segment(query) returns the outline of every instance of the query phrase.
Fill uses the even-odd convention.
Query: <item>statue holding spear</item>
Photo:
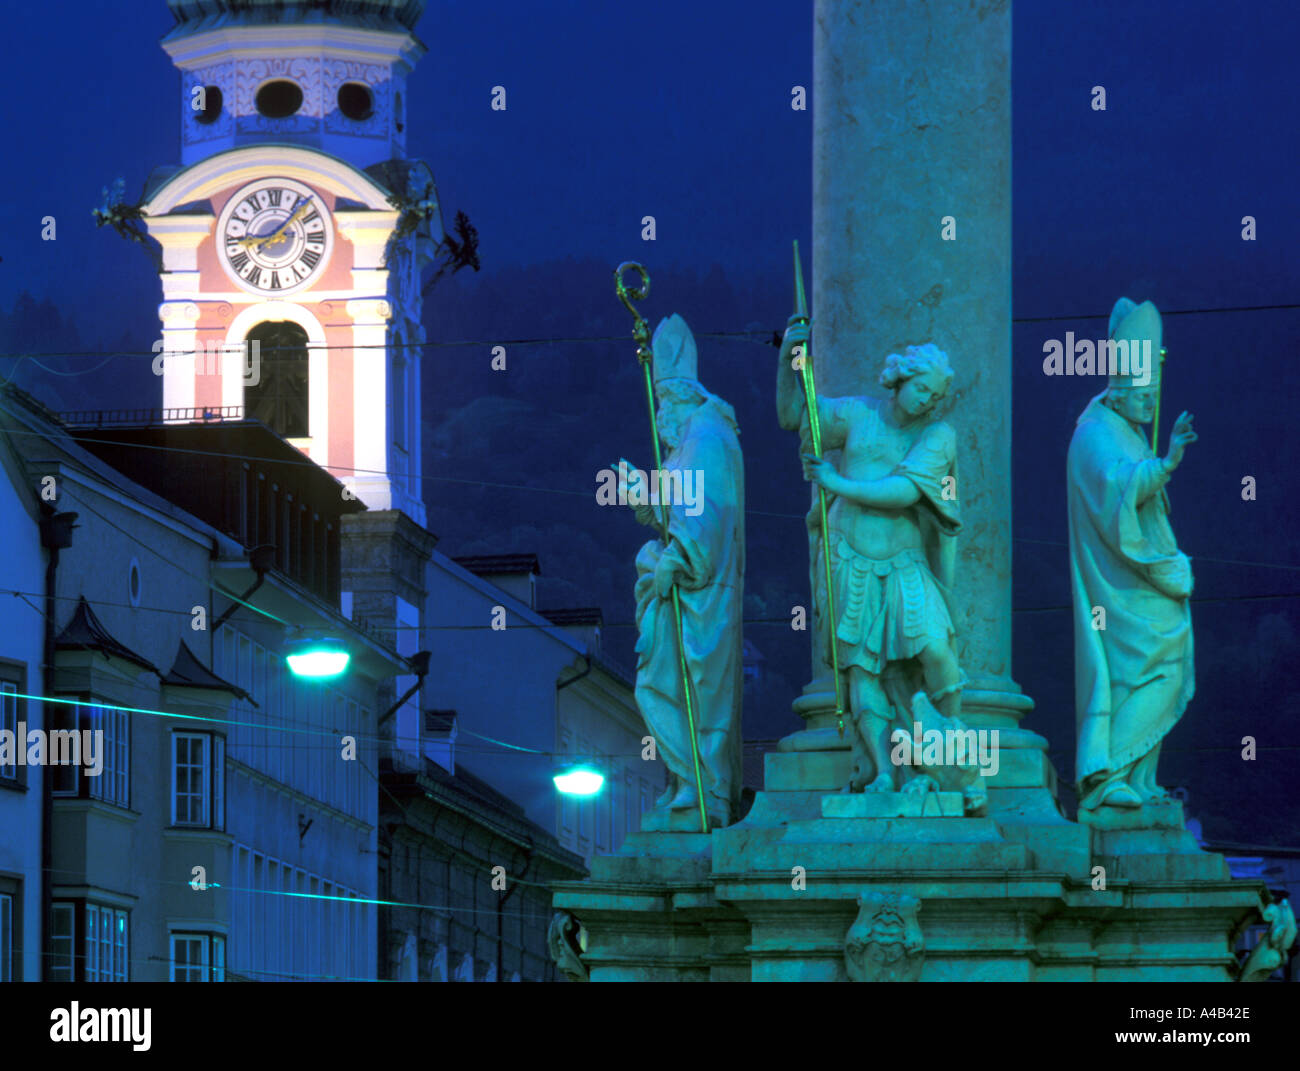
[[[809,528],[817,542],[819,560],[812,571],[823,656],[832,669],[841,723],[847,722],[855,763],[848,790],[925,792],[936,788],[962,791],[967,813],[977,812],[987,803],[983,780],[972,763],[939,769],[910,758],[894,762],[899,729],[911,740],[916,728],[964,731],[959,719],[963,678],[956,654],[956,631],[947,598],[953,583],[956,535],[960,528],[955,431],[934,414],[948,392],[954,376],[946,354],[929,342],[889,356],[879,380],[893,397],[819,397],[815,387],[808,318],[796,246],[796,310],[785,331],[778,373],[777,404],[782,427],[801,430],[801,440],[813,449],[803,454],[804,474],[819,490]],[[841,450],[838,468],[823,456],[823,450]]]
[[[645,544],[637,556],[636,619],[638,627],[636,701],[670,775],[668,789],[641,821],[643,831],[705,832],[733,821],[741,787],[740,726],[743,681],[742,620],[744,564],[744,474],[734,410],[698,382],[696,345],[687,324],[675,314],[662,320],[651,341],[648,326],[631,302],[647,296],[650,278],[639,264],[622,264],[615,272],[618,295],[634,317],[637,356],[642,368],[655,464],[648,478],[621,460],[619,499],[634,506],[638,520],[654,528],[658,536]],[[630,290],[622,280],[629,269],[640,273],[642,286]]]

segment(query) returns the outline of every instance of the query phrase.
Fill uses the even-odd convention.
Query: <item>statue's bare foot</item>
[[[1162,804],[1169,801],[1173,798],[1168,791],[1155,784],[1144,784],[1137,787],[1138,792],[1144,803]]]
[[[920,774],[913,778],[903,787],[902,792],[910,794],[925,794],[931,791],[938,791],[939,787],[936,781],[928,775]]]
[[[969,814],[982,814],[986,807],[988,800],[982,777],[978,782],[965,786],[962,791],[964,813]]]
[[[1143,802],[1142,797],[1129,785],[1125,783],[1119,783],[1112,787],[1104,796],[1097,806],[1109,806],[1124,809],[1136,809],[1141,807]]]

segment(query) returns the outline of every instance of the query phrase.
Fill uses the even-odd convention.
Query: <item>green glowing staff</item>
[[[833,582],[826,496],[825,489],[819,485],[817,489],[826,587],[826,608],[829,624],[829,648],[834,682],[837,724],[840,736],[844,736],[844,707],[837,649]],[[804,389],[813,453],[818,459],[822,459],[821,429],[810,347],[806,345],[802,354],[796,353],[796,359],[800,364],[801,381]],[[793,245],[795,313],[790,322],[810,325],[797,239]]]
[[[1151,448],[1154,456],[1157,450],[1158,431],[1160,416],[1160,404],[1163,367],[1168,350],[1162,346],[1159,353],[1159,365],[1156,371],[1156,396],[1152,424],[1152,435]]]
[[[648,325],[633,304],[633,300],[643,301],[648,294],[650,283],[648,272],[641,264],[626,261],[615,270],[616,290],[619,298],[634,318],[633,337],[637,344],[637,358],[643,371],[656,474],[660,482],[658,528],[665,547],[670,543],[666,495],[662,494],[663,469],[660,443],[656,419],[651,362],[653,354]],[[701,832],[708,833],[709,829],[703,789],[696,725],[694,691],[686,660],[682,612],[678,587],[675,581],[671,590],[676,641],[701,823]],[[636,271],[641,279],[641,286],[629,289],[624,283],[623,275],[630,270]]]

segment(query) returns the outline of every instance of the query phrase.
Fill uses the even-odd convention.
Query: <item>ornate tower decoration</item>
[[[426,50],[413,33],[425,0],[286,0],[273,6],[230,0],[168,0],[177,24],[161,43],[181,73],[182,165],[154,171],[140,207],[149,234],[162,249],[161,360],[163,403],[168,420],[254,419],[263,423],[339,478],[372,510],[398,509],[424,526],[420,456],[420,270],[432,260],[442,227],[433,177],[428,165],[405,157],[405,90],[410,69]]]

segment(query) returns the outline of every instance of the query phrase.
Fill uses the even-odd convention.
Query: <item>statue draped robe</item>
[[[866,508],[833,495],[828,495],[836,618],[834,633],[841,672],[856,664],[872,674],[883,674],[882,684],[904,726],[911,731],[911,697],[925,686],[917,664],[905,665],[936,633],[952,640],[956,633],[950,602],[954,581],[957,535],[962,526],[957,501],[950,488],[957,487],[956,435],[950,424],[937,420],[925,427],[881,475],[904,475],[916,486],[921,498],[903,512],[919,531],[921,547],[894,555],[890,561],[874,562],[853,545],[854,517]],[[881,460],[889,455],[880,410],[885,400],[851,397],[819,399],[824,449],[848,448],[851,434],[855,451]],[[812,584],[829,663],[830,623],[827,619],[825,574],[819,538]],[[843,473],[847,467],[847,459],[838,468]]]
[[[636,619],[638,626],[636,700],[663,760],[678,781],[695,785],[689,729],[686,717],[671,595],[664,599],[655,592],[654,572],[662,556],[674,559],[680,566],[679,592],[688,672],[692,683],[702,777],[709,816],[726,825],[738,804],[741,785],[740,721],[743,683],[742,620],[744,561],[744,473],[734,414],[726,403],[712,395],[683,421],[679,446],[663,460],[663,469],[702,473],[698,516],[690,516],[683,502],[668,506],[669,545],[658,539],[646,543],[637,556]]]
[[[1076,770],[1083,808],[1093,809],[1116,782],[1126,778],[1136,762],[1150,753],[1179,720],[1194,692],[1193,643],[1189,600],[1191,585],[1190,561],[1178,550],[1168,519],[1167,474],[1146,440],[1127,420],[1104,404],[1099,394],[1080,416],[1067,460],[1071,574],[1074,604],[1077,746]],[[1094,627],[1094,606],[1105,609],[1104,628]]]

